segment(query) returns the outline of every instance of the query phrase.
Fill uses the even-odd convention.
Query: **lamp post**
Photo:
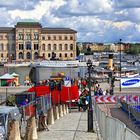
[[[91,75],[92,63],[90,59],[87,61],[88,73],[88,81],[89,95],[89,103],[88,116],[88,132],[93,132],[93,110],[92,105],[91,92]]]
[[[121,91],[121,43],[122,39],[121,38],[119,43],[120,45],[120,93]]]

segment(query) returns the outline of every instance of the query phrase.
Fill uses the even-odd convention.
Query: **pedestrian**
[[[27,105],[29,101],[28,102],[28,98],[25,98],[23,102],[21,104],[22,106],[26,106]]]
[[[103,94],[103,92],[101,88],[99,88],[99,96],[102,96]]]

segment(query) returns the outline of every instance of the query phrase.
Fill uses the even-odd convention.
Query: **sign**
[[[65,80],[64,83],[65,86],[67,87],[71,87],[71,80]]]
[[[68,76],[66,76],[64,80],[64,85],[67,87],[71,87],[71,78]]]
[[[125,78],[121,79],[121,88],[129,88],[140,87],[140,78]]]
[[[140,96],[136,95],[111,95],[113,96],[109,95],[105,95],[103,96],[93,96],[92,99],[94,100],[98,103],[115,103],[119,100],[118,99],[122,101],[126,101],[130,103],[138,103],[139,99],[140,101]]]

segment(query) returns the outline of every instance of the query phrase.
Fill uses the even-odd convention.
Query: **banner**
[[[121,88],[129,88],[140,87],[140,78],[122,78],[121,81]]]

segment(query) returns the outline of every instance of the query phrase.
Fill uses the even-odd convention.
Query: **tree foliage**
[[[140,44],[136,44],[138,43],[134,44],[131,44],[130,50],[129,48],[126,52],[126,53],[131,54],[140,54]]]
[[[76,45],[76,56],[79,56],[80,52],[78,45]]]

